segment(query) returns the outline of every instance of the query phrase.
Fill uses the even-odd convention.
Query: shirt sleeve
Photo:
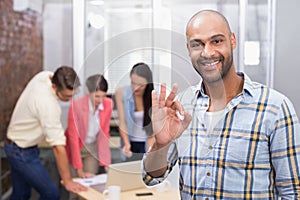
[[[275,182],[279,195],[283,199],[299,199],[300,183],[300,142],[300,128],[299,121],[296,114],[293,105],[288,99],[284,99],[282,103],[276,120],[274,129],[270,137],[270,149],[272,164],[275,170]]]
[[[164,181],[168,176],[170,174],[178,159],[178,155],[176,143],[174,141],[170,147],[169,147],[167,159],[167,169],[165,173],[160,177],[157,177],[155,178],[151,176],[145,171],[144,162],[148,154],[149,153],[145,153],[143,157],[142,168],[143,169],[142,174],[143,180],[146,185],[151,186],[158,184]]]
[[[83,142],[79,137],[80,134],[78,133],[79,129],[79,125],[77,124],[76,123],[75,117],[75,113],[79,114],[74,110],[75,108],[76,102],[74,101],[75,102],[71,102],[69,109],[68,118],[68,127],[66,131],[67,143],[67,150],[69,157],[71,163],[74,168],[75,169],[79,169],[83,167],[82,160],[80,152],[80,142]]]
[[[109,135],[110,129],[110,123],[113,106],[113,103],[112,99],[108,98],[107,98],[103,101],[104,107],[104,109],[103,114],[104,112],[103,118],[100,118],[100,122],[101,128],[103,132],[100,131],[98,135],[98,146],[99,164],[101,166],[107,166],[112,163],[111,162],[110,141],[109,143],[110,133]]]
[[[45,136],[46,140],[50,146],[61,145],[65,145],[66,143],[66,139],[64,134],[64,130],[61,123],[61,110],[60,106],[57,101],[54,97],[38,97],[34,101],[38,119],[39,119],[40,125],[42,127],[42,131]]]

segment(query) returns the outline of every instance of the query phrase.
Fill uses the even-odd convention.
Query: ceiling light
[[[104,4],[104,1],[102,0],[93,0],[91,1],[88,2],[92,5],[99,6],[100,6]]]
[[[88,20],[91,26],[97,29],[101,29],[105,24],[105,20],[103,16],[99,14],[96,14],[91,12],[91,13],[88,14]]]

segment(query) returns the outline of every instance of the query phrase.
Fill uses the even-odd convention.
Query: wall
[[[298,84],[300,69],[298,58],[298,55],[300,51],[300,42],[298,34],[299,34],[299,21],[300,15],[299,11],[300,5],[300,0],[289,0],[288,2],[281,0],[277,0],[276,30],[275,59],[274,82],[274,88],[287,95],[294,104],[298,116],[300,116],[300,92]]]
[[[0,22],[0,85],[1,88],[0,93],[0,140],[4,137],[10,117],[17,99],[28,81],[33,75],[42,70],[43,56],[42,19],[42,15],[31,10],[27,10],[24,12],[14,12],[12,8],[13,4],[13,0],[2,0],[0,3],[0,11],[1,15]]]
[[[43,13],[43,53],[44,51],[43,65],[45,70],[54,71],[62,65],[72,66],[73,60],[72,52],[73,47],[72,40],[72,3],[45,3]]]

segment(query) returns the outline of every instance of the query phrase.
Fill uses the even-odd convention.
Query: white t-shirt
[[[207,131],[210,132],[213,130],[219,120],[223,117],[225,110],[225,109],[222,110],[214,112],[205,112],[204,119],[205,124],[207,128]]]
[[[144,129],[143,130],[143,125],[144,111],[138,111],[134,112],[134,122],[133,133],[131,135],[131,141],[140,142],[145,142],[147,138],[147,135]]]
[[[89,99],[89,125],[88,132],[86,138],[85,143],[90,144],[96,141],[97,135],[100,129],[100,123],[99,110],[103,110],[103,104],[99,104],[99,105],[95,112],[91,101]]]

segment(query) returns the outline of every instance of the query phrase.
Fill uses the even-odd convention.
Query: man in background
[[[61,109],[58,100],[68,101],[72,98],[80,84],[79,80],[75,71],[71,67],[63,66],[56,70],[54,74],[48,71],[41,72],[34,76],[27,85],[19,98],[14,109],[7,132],[4,149],[10,166],[13,189],[11,199],[30,199],[32,187],[40,194],[40,199],[58,200],[60,197],[58,188],[51,179],[42,164],[39,157],[39,150],[37,145],[44,139],[53,148],[53,152],[55,157],[58,170],[64,185],[67,190],[73,192],[85,191],[87,188],[73,181],[70,174],[67,156],[65,148],[66,140],[60,119],[61,115]]]

